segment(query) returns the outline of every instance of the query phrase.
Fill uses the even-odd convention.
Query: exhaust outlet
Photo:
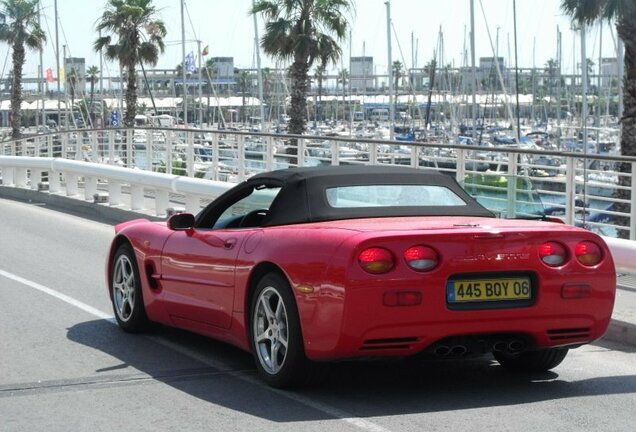
[[[493,344],[493,351],[502,352],[507,351],[508,347],[508,343],[507,343],[503,341],[498,341]]]
[[[441,345],[441,346],[436,347],[434,351],[434,354],[439,357],[443,357],[447,356],[451,352],[451,348],[450,347],[445,345]]]
[[[466,347],[462,345],[455,345],[457,346],[453,346],[450,352],[452,356],[461,356],[467,353],[468,350],[467,347]]]
[[[511,341],[508,345],[508,351],[516,353],[522,351],[525,347],[525,343],[520,340],[516,339]]]

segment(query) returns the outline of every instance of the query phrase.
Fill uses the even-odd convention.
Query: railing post
[[[67,196],[76,196],[78,193],[78,175],[74,173],[66,173],[66,192]]]
[[[303,167],[304,165],[306,144],[304,138],[299,138],[297,142],[298,143],[297,158],[297,166],[299,167]]]
[[[219,172],[218,174],[219,168],[219,132],[213,132],[212,137],[212,157],[213,155],[212,162],[212,180],[218,181],[219,177]]]
[[[63,159],[67,159],[67,151],[69,139],[69,135],[67,134],[63,134],[62,133],[60,142],[61,144],[61,156]]]
[[[636,162],[631,162],[631,190],[630,213],[630,229],[629,236],[630,240],[636,240]]]
[[[165,216],[169,205],[169,192],[166,190],[155,190],[155,210],[156,216],[161,217]]]
[[[517,162],[517,154],[513,153],[509,153],[508,156],[507,186],[508,204],[507,212],[508,218],[516,218],[516,188],[517,178],[516,180],[518,163]]]
[[[11,167],[4,167],[2,170],[2,184],[5,186],[13,186],[14,184],[14,178],[15,168]]]
[[[114,164],[115,156],[115,131],[111,129],[111,130],[108,131],[108,160],[110,164]]]
[[[145,208],[144,204],[145,198],[143,185],[131,184],[130,188],[131,200],[131,210],[140,210]]]
[[[86,201],[92,201],[94,200],[94,196],[97,192],[97,179],[98,178],[90,176],[92,177],[85,177],[84,192],[84,197]]]
[[[465,167],[466,149],[457,149],[456,172],[456,181],[462,184],[465,180]]]
[[[126,167],[133,168],[135,165],[133,158],[133,150],[134,144],[133,142],[134,130],[129,128],[126,131]]]
[[[186,196],[186,211],[193,214],[197,214],[199,211],[201,207],[200,202],[200,195],[190,194]]]
[[[49,186],[49,192],[52,193],[59,193],[61,189],[60,174],[60,172],[52,170],[49,170],[48,174]]]
[[[245,153],[244,136],[240,134],[237,138],[237,147],[238,169],[238,181],[240,182],[245,179]]]
[[[195,158],[194,157],[194,132],[187,132],[186,135],[187,144],[186,157],[186,172],[188,177],[194,177],[195,170],[194,167]]]
[[[108,184],[109,202],[110,206],[116,206],[120,205],[121,199],[121,183],[117,181],[110,180]]]
[[[419,164],[418,152],[418,148],[415,144],[410,144],[411,153],[410,154],[410,166],[413,168],[417,168]]]
[[[566,224],[575,225],[576,186],[575,182],[576,176],[575,160],[572,156],[568,156],[566,160],[566,194],[565,198],[566,202],[565,213],[565,220]]]
[[[153,171],[153,159],[154,155],[153,148],[153,137],[151,132],[152,131],[148,129],[144,132],[146,132],[146,155],[147,159],[146,164],[146,169],[151,172]]]
[[[370,165],[377,165],[377,144],[375,143],[370,143],[366,145],[369,153],[369,161]]]
[[[274,148],[273,137],[267,135],[266,140],[266,171],[270,171],[274,169],[275,163]]]
[[[340,150],[339,142],[335,140],[331,140],[331,165],[340,165],[340,159],[339,148]]]
[[[42,171],[39,169],[31,169],[30,171],[31,189],[34,190],[38,190],[39,186],[38,185],[42,180]]]
[[[99,159],[99,142],[98,135],[99,133],[95,131],[91,131],[90,134],[91,148],[91,161],[96,163]]]

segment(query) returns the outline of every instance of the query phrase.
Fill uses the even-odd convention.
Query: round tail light
[[[562,265],[566,262],[567,258],[567,252],[564,246],[559,243],[555,242],[547,242],[539,246],[539,255],[541,260],[547,265],[553,267],[557,267]]]
[[[404,258],[408,266],[412,269],[418,271],[427,271],[431,270],[437,266],[439,262],[439,256],[436,250],[430,247],[418,245],[419,246],[414,246],[408,249],[404,252]]]
[[[603,257],[601,249],[597,244],[590,241],[584,241],[577,244],[575,248],[575,255],[578,261],[582,264],[586,266],[594,266],[601,262]]]
[[[390,251],[386,249],[378,247],[372,247],[374,248],[369,248],[361,252],[358,257],[358,262],[362,269],[369,273],[378,274],[386,273],[392,269],[394,265],[394,258]]]

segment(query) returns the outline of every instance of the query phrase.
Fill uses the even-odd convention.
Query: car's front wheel
[[[291,387],[311,383],[317,372],[318,366],[306,358],[304,351],[303,341],[298,311],[291,287],[285,278],[276,273],[269,273],[259,281],[251,301],[250,316],[250,341],[259,374],[265,382],[274,387]]]
[[[511,354],[497,351],[493,352],[495,358],[505,369],[521,372],[527,372],[534,373],[545,372],[559,365],[564,360],[569,350],[565,348],[548,348],[539,350],[523,352],[515,354]]]
[[[133,333],[147,329],[149,322],[147,317],[145,311],[141,289],[141,281],[138,268],[132,247],[128,244],[123,244],[118,247],[115,253],[111,270],[111,298],[116,320],[119,326],[125,331]]]

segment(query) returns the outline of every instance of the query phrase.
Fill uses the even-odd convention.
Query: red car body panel
[[[432,217],[394,217],[342,220],[260,228],[173,231],[164,223],[134,221],[117,226],[107,270],[108,275],[116,247],[122,240],[132,243],[139,265],[146,313],[151,320],[188,329],[226,341],[249,351],[248,323],[250,292],[260,267],[276,268],[285,275],[295,293],[307,357],[317,361],[372,356],[401,356],[419,353],[444,338],[482,334],[516,334],[525,336],[534,347],[576,346],[600,338],[608,327],[614,303],[616,276],[611,255],[602,238],[592,232],[558,223],[459,216]],[[503,274],[521,274],[531,276],[534,292],[532,304],[519,307],[455,310],[449,308],[445,291],[449,278],[465,275],[499,276]],[[388,273],[369,274],[358,265],[359,253],[369,247],[383,247],[392,253],[396,264]],[[428,245],[440,255],[440,263],[427,273],[410,269],[403,258],[404,251],[414,245]],[[568,260],[560,267],[550,267],[540,260],[537,248],[548,240],[564,245],[568,253]],[[601,248],[603,260],[590,268],[580,263],[574,255],[574,249],[580,241],[592,241]],[[406,306],[386,306],[383,301],[386,292],[402,290],[421,293],[421,304]],[[562,291],[565,284],[589,286],[589,295],[570,299],[563,298]]]

